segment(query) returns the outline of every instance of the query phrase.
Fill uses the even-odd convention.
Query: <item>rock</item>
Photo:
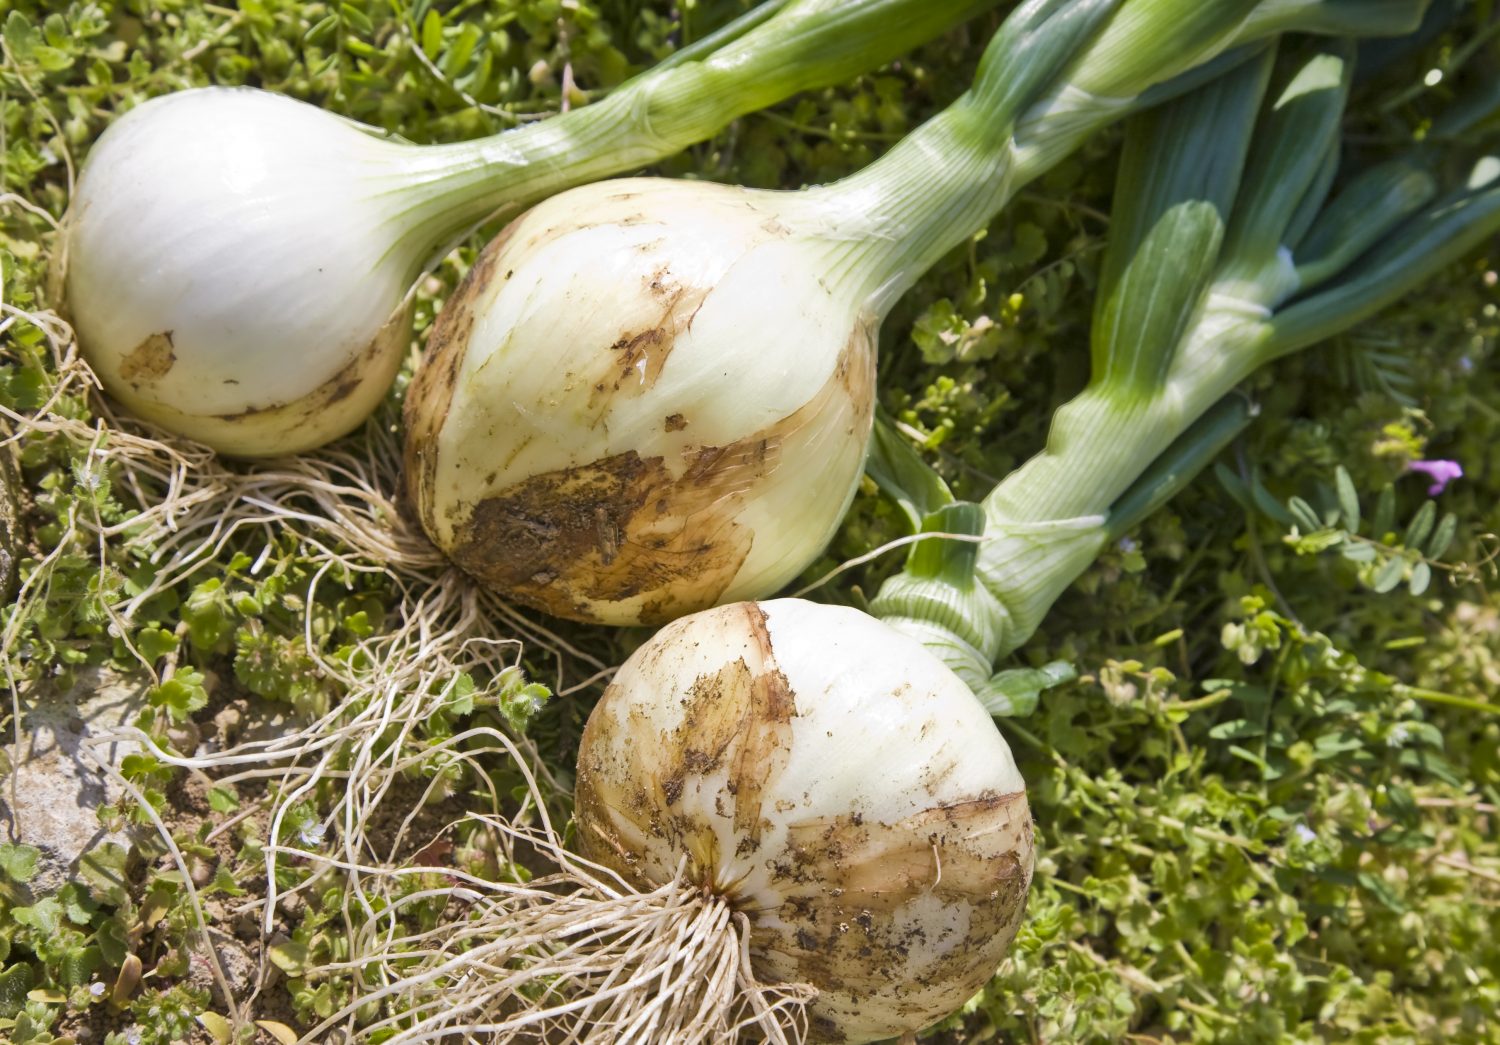
[[[233,1001],[243,1001],[249,997],[259,976],[259,964],[248,949],[230,934],[210,928],[208,935],[229,987]],[[209,959],[201,949],[201,938],[196,938],[189,959],[189,981],[192,985],[210,991],[219,1004],[228,1004],[231,999],[223,998],[221,989],[213,973]]]
[[[24,694],[21,721],[21,744],[11,778],[0,786],[0,839],[36,846],[41,852],[38,872],[28,885],[34,896],[47,895],[78,875],[80,857],[106,842],[129,846],[129,838],[122,833],[106,831],[97,820],[96,809],[125,797],[123,790],[101,770],[95,759],[105,759],[115,766],[135,745],[118,743],[90,750],[85,743],[132,721],[147,704],[148,679],[125,677],[105,668],[78,669],[71,690],[42,684]]]
[[[288,705],[252,697],[242,696],[231,700],[214,714],[212,721],[213,728],[202,733],[200,750],[204,753],[216,753],[250,743],[262,743],[285,737],[298,731],[301,727],[292,708]]]

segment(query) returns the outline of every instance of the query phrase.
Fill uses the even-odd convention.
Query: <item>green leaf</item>
[[[1214,467],[1214,474],[1220,484],[1233,500],[1239,504],[1245,511],[1253,511],[1254,507],[1248,487],[1234,472],[1221,462],[1217,462]]]
[[[296,1045],[300,1038],[298,1034],[285,1024],[276,1021],[260,1019],[255,1021],[256,1026],[274,1039],[280,1045]]]
[[[1291,526],[1296,524],[1296,520],[1290,511],[1270,493],[1260,480],[1258,473],[1252,472],[1250,489],[1252,498],[1257,508],[1267,517],[1283,526]]]
[[[1322,522],[1310,504],[1300,497],[1294,496],[1287,502],[1287,507],[1304,533],[1313,533],[1323,529]]]
[[[978,542],[936,538],[912,543],[904,570],[914,577],[938,579],[955,588],[966,591],[972,583],[979,550]],[[984,535],[986,517],[982,506],[969,502],[957,502],[943,506],[923,519],[921,532],[961,535],[976,537]]]
[[[335,13],[330,13],[309,28],[303,35],[303,42],[309,46],[319,46],[336,32],[340,17]]]
[[[360,34],[367,36],[374,32],[374,26],[367,14],[351,3],[341,3],[340,12],[344,21],[348,23]]]
[[[11,913],[11,918],[18,924],[34,929],[45,937],[54,936],[61,927],[64,915],[63,907],[57,898],[48,896],[29,907],[17,907]]]
[[[111,967],[118,968],[129,953],[130,939],[130,932],[122,916],[116,915],[105,920],[92,936],[92,940],[99,949],[101,957],[105,964]]]
[[[198,585],[183,606],[182,617],[189,625],[189,638],[196,649],[206,652],[214,651],[223,639],[227,638],[232,627],[228,612],[227,602],[221,581],[210,579]]]
[[[215,786],[209,789],[207,795],[210,806],[213,811],[219,813],[228,813],[237,809],[240,803],[233,791],[224,787]]]
[[[1404,902],[1383,879],[1368,871],[1359,871],[1356,876],[1361,887],[1379,902],[1383,906],[1396,913],[1403,913],[1407,910],[1407,906]]]
[[[25,844],[0,843],[0,873],[15,883],[28,883],[37,873],[41,850],[33,846]]]
[[[1395,492],[1392,484],[1387,484],[1382,490],[1378,498],[1376,510],[1373,519],[1371,535],[1377,540],[1382,540],[1393,531],[1395,515]]]
[[[1436,182],[1419,157],[1404,157],[1362,172],[1322,211],[1296,251],[1297,269],[1303,287],[1313,287],[1337,276],[1394,227],[1432,200],[1437,190]]]
[[[1037,669],[1026,668],[1009,670],[998,673],[975,693],[993,717],[1022,717],[1034,711],[1043,692],[1064,684],[1077,678],[1077,670],[1070,662],[1058,660]]]
[[[1087,52],[1092,38],[1119,8],[1118,0],[1043,0],[1018,6],[986,48],[972,91],[985,109],[987,120],[996,126],[1007,126],[1052,86],[1078,54]]]
[[[1354,540],[1348,540],[1341,546],[1340,553],[1346,560],[1357,563],[1367,563],[1375,561],[1379,555],[1377,549],[1374,545]]]
[[[175,722],[184,722],[194,713],[207,705],[209,696],[202,684],[205,679],[203,674],[193,669],[179,669],[172,677],[150,691],[148,698],[153,706],[165,708]]]
[[[1405,561],[1399,557],[1395,557],[1388,560],[1376,574],[1371,584],[1372,590],[1378,593],[1387,593],[1399,585],[1405,574]]]
[[[128,897],[126,889],[127,880],[125,870],[128,859],[128,851],[118,843],[107,842],[85,853],[80,860],[80,874],[95,898],[101,902],[117,906],[123,905]]]
[[[442,44],[443,18],[441,14],[435,9],[429,9],[423,21],[421,31],[421,46],[423,51],[429,59],[436,59],[441,50]]]
[[[465,72],[475,49],[482,38],[482,31],[470,21],[464,21],[456,39],[452,41],[439,64],[444,73],[451,77],[455,77]]]
[[[211,1037],[216,1045],[231,1045],[233,1030],[230,1021],[220,1014],[210,1011],[204,1011],[196,1016],[197,1021]]]
[[[1412,596],[1420,596],[1426,591],[1430,584],[1432,576],[1432,569],[1426,561],[1420,561],[1413,566],[1409,584],[1409,591]]]
[[[1209,730],[1209,737],[1218,740],[1237,740],[1264,735],[1264,729],[1259,723],[1241,718],[1219,723]]]
[[[877,413],[865,464],[866,474],[900,507],[910,523],[912,532],[921,532],[925,519],[940,508],[952,503],[954,499],[947,485],[895,428],[893,422],[882,411]]]
[[[136,637],[136,644],[142,655],[152,663],[161,657],[176,651],[179,645],[177,638],[173,632],[164,629],[147,627],[140,630]]]
[[[33,985],[33,974],[30,966],[23,963],[16,963],[0,973],[0,1017],[13,1019],[21,1012],[27,1001],[27,995]]]
[[[58,72],[70,68],[74,60],[74,56],[66,51],[53,47],[39,44],[34,50],[33,57],[44,72]]]
[[[1107,515],[1107,526],[1111,539],[1119,539],[1154,513],[1184,488],[1248,426],[1253,417],[1248,402],[1243,396],[1231,394],[1214,405],[1152,462],[1110,508]]]
[[[1328,339],[1378,311],[1443,270],[1500,231],[1500,183],[1490,183],[1442,197],[1394,229],[1348,269],[1318,291],[1279,311],[1270,322],[1274,334],[1265,349],[1268,359]]]
[[[279,942],[273,942],[267,949],[267,954],[271,961],[287,975],[296,977],[304,975],[308,968],[309,952],[307,945],[294,939],[286,939]]]
[[[1426,554],[1428,558],[1438,562],[1449,549],[1456,535],[1459,521],[1457,516],[1451,512],[1444,515],[1431,538],[1427,543]]]
[[[1260,772],[1261,778],[1267,780],[1274,779],[1281,774],[1276,770],[1261,756],[1239,745],[1230,745],[1228,750],[1231,755],[1256,767]]]
[[[60,961],[59,978],[63,985],[69,987],[77,987],[87,983],[93,975],[103,964],[99,948],[95,946],[76,946],[68,949]]]
[[[1329,150],[1337,139],[1349,87],[1353,48],[1351,42],[1339,40],[1321,42],[1323,51],[1296,62],[1291,75],[1268,106],[1256,133],[1225,249],[1226,262],[1242,261],[1257,266],[1272,263],[1285,242],[1289,228],[1307,193],[1317,184]]]
[[[1406,548],[1419,549],[1431,535],[1436,518],[1436,504],[1429,499],[1421,507],[1411,521],[1406,530],[1402,542]]]
[[[5,22],[3,33],[6,43],[17,60],[23,62],[31,60],[35,48],[40,44],[41,35],[26,16],[18,10],[12,9]]]
[[[1116,208],[1096,305],[1092,339],[1092,362],[1095,379],[1116,382],[1127,394],[1153,389],[1167,370],[1195,306],[1213,276],[1269,66],[1267,60],[1254,60],[1195,92],[1130,121],[1115,192]]]
[[[1361,510],[1356,488],[1350,475],[1343,465],[1338,465],[1335,470],[1335,481],[1337,496],[1342,517],[1342,525],[1351,532],[1357,532],[1361,522]]]

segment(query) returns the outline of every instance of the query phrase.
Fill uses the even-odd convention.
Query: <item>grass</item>
[[[421,992],[379,992],[402,975],[448,990],[459,976],[424,952],[424,939],[478,947],[454,928],[490,924],[549,867],[547,846],[566,839],[574,748],[601,677],[647,635],[552,625],[439,588],[444,626],[481,639],[406,676],[380,672],[394,651],[433,642],[398,612],[405,592],[312,522],[213,531],[206,492],[245,476],[184,445],[167,455],[91,392],[75,365],[49,271],[72,176],[111,117],[146,97],[201,83],[256,83],[426,142],[470,137],[557,110],[565,81],[597,93],[724,19],[736,4],[697,3],[684,24],[638,0],[322,4],[280,0],[227,7],[174,2],[13,4],[3,26],[0,395],[8,435],[40,416],[46,422],[5,446],[21,479],[21,600],[0,615],[13,710],[23,712],[101,669],[147,686],[135,753],[117,763],[122,799],[83,814],[131,831],[132,844],[99,846],[68,885],[38,893],[38,854],[23,837],[0,844],[0,1032],[18,1042],[274,1039],[328,1022],[377,1040],[414,1018]],[[1430,287],[1329,346],[1276,366],[1250,383],[1262,415],[1221,466],[1099,560],[1011,665],[1071,661],[1081,677],[1047,694],[1035,715],[1004,725],[1029,783],[1041,854],[1027,920],[1007,965],[932,1041],[1494,1041],[1499,998],[1500,752],[1500,616],[1490,591],[1500,531],[1500,244],[1492,244]],[[936,267],[886,324],[881,400],[962,496],[980,493],[1040,446],[1050,411],[1080,386],[1118,138],[1106,135],[1036,185],[989,229]],[[659,173],[780,186],[826,181],[858,168],[964,88],[991,19],[846,86],[793,100],[663,164]],[[1438,37],[1367,72],[1348,127],[1355,164],[1374,160],[1425,132],[1457,89],[1500,73],[1494,4],[1476,0]],[[1458,460],[1466,474],[1434,499],[1459,527],[1426,588],[1409,583],[1424,543],[1407,535],[1429,497],[1412,461]],[[1388,530],[1312,539],[1283,505],[1341,497],[1340,467],[1371,518],[1387,483],[1396,489]],[[810,582],[900,536],[901,518],[867,486]],[[414,349],[486,234],[450,255],[421,287],[412,329]],[[858,604],[900,561],[894,553],[839,573],[813,597]],[[394,427],[404,380],[370,427],[336,447],[355,468]],[[223,966],[242,953],[260,987],[222,989],[205,938]],[[258,749],[242,746],[277,711],[286,723]],[[386,506],[302,502],[310,517]],[[1376,562],[1337,553],[1362,541],[1380,547]],[[182,551],[206,532],[217,537],[201,558]],[[1394,587],[1378,575],[1394,557],[1405,563]],[[233,746],[258,758],[224,765]]]

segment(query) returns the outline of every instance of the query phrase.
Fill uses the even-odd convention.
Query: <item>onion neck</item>
[[[407,206],[397,214],[404,227],[432,242],[450,237],[491,216],[514,212],[566,189],[644,167],[712,135],[739,116],[768,107],[796,93],[846,80],[890,61],[912,47],[995,5],[999,0],[792,0],[776,13],[707,55],[643,73],[597,102],[549,119],[474,142],[408,149],[400,162],[407,178],[401,183]]]
[[[805,191],[798,203],[804,210],[798,225],[832,244],[827,260],[830,280],[846,285],[871,313],[882,318],[923,273],[954,248],[983,228],[1014,194],[1014,167],[1008,126],[995,128],[983,103],[970,93],[907,137],[873,165],[837,183]]]
[[[1098,380],[1055,413],[1046,448],[999,484],[984,501],[985,525],[971,592],[914,575],[908,570],[888,581],[872,604],[874,614],[923,643],[980,693],[996,662],[1028,640],[1058,597],[1090,566],[1113,536],[1111,508],[1162,455],[1207,411],[1274,354],[1273,331],[1264,308],[1210,293],[1161,386],[1146,394]]]

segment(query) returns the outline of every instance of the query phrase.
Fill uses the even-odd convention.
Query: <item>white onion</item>
[[[809,1010],[813,1034],[821,1040],[868,1042],[921,1028],[959,1007],[994,975],[1021,920],[1033,862],[1032,828],[1023,782],[1009,749],[967,687],[921,646],[858,611],[791,600],[721,606],[671,623],[626,661],[590,718],[580,749],[576,815],[583,852],[643,888],[659,887],[684,867],[687,880],[747,916],[753,970],[763,982],[809,983],[819,991]]]
[[[320,109],[270,93],[246,89],[211,88],[177,93],[144,103],[110,126],[91,152],[73,201],[68,232],[67,297],[81,346],[108,391],[138,416],[232,454],[252,456],[294,452],[324,443],[358,425],[388,390],[410,338],[400,303],[431,247],[424,225],[436,215],[399,188],[409,182],[419,149],[380,138]]]
[[[517,598],[558,615],[616,623],[664,620],[707,605],[771,591],[790,580],[831,537],[850,500],[863,460],[872,417],[876,326],[857,289],[828,275],[828,244],[793,230],[784,195],[715,185],[634,179],[583,187],[538,205],[488,247],[442,314],[407,400],[408,484],[430,538],[473,575]]]

